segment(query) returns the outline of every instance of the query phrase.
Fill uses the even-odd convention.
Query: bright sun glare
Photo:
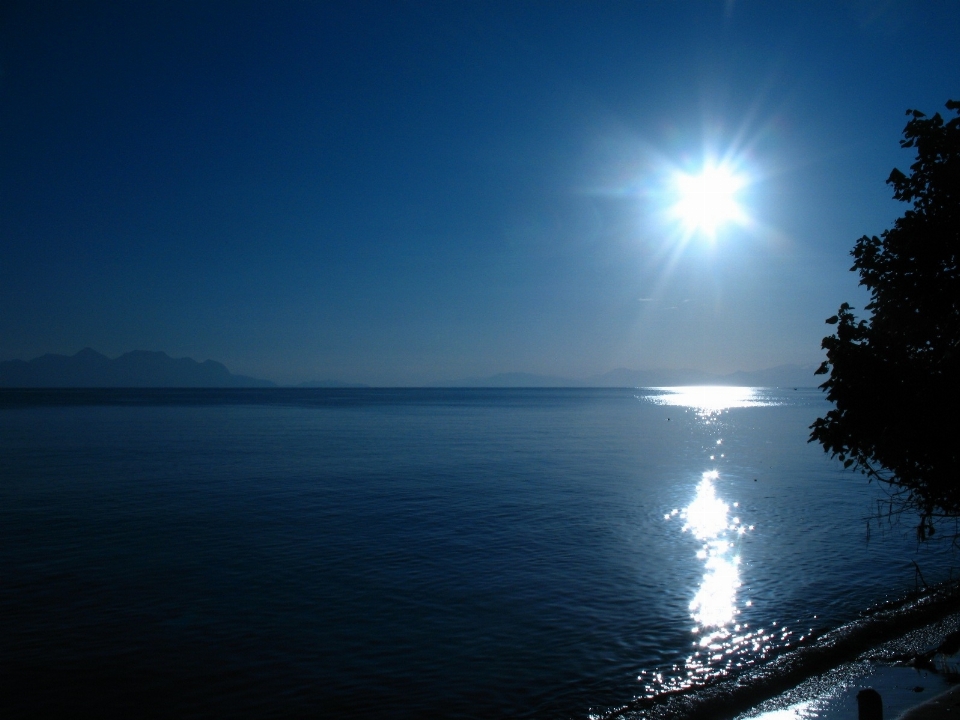
[[[746,183],[743,177],[724,166],[706,165],[698,174],[694,175],[678,172],[675,177],[676,202],[672,208],[672,212],[685,227],[688,232],[700,232],[713,237],[719,227],[729,222],[742,222],[746,216],[737,199],[737,195]]]

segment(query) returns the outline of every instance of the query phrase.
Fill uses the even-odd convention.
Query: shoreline
[[[960,631],[960,611],[956,608],[945,616],[870,649],[851,662],[844,663],[824,673],[809,678],[795,687],[736,716],[736,720],[847,720],[858,716],[857,693],[867,687],[878,692],[883,700],[883,718],[898,720],[942,720],[960,717],[960,686],[954,684],[944,671],[955,672],[957,657],[953,654],[934,654],[948,636]],[[920,656],[932,657],[933,662],[923,663],[913,662]]]
[[[900,716],[900,720],[940,720],[944,718],[951,718],[960,717],[960,686],[954,686],[947,690],[908,711]]]
[[[782,654],[764,666],[692,691],[683,691],[656,698],[641,698],[602,716],[608,720],[643,718],[647,720],[735,718],[739,720],[801,720],[814,717],[829,720],[857,718],[856,691],[871,686],[884,696],[884,718],[895,718],[951,689],[941,673],[912,666],[913,659],[937,649],[947,635],[960,630],[960,586],[952,582],[937,586],[920,595],[874,607],[858,620],[824,633],[808,644]]]

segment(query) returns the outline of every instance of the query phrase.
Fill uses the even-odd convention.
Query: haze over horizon
[[[811,387],[821,382],[815,375],[816,365],[786,365],[749,372],[739,371],[723,375],[711,374],[685,368],[671,370],[653,369],[642,371],[622,367],[588,377],[568,377],[523,373],[500,373],[484,377],[464,377],[423,383],[419,385],[384,386],[346,382],[336,378],[320,378],[289,384],[275,383],[269,378],[256,378],[230,372],[228,368],[211,357],[200,362],[190,357],[173,358],[162,351],[135,350],[110,358],[87,346],[73,355],[47,354],[28,360],[0,360],[0,388],[191,387],[305,387],[322,388],[377,387],[525,387],[529,388],[586,387],[656,387],[690,385],[800,386]]]
[[[867,299],[849,270],[855,238],[884,231],[903,210],[884,183],[892,167],[908,168],[913,155],[897,146],[907,107],[933,114],[957,93],[955,68],[960,67],[960,13],[950,3],[850,2],[778,6],[728,1],[699,3],[565,4],[323,3],[7,3],[0,15],[0,232],[5,242],[0,274],[0,360],[75,353],[88,345],[112,358],[137,348],[223,363],[234,373],[290,384],[324,378],[378,385],[409,385],[514,372],[580,378],[619,369],[690,368],[713,374],[819,362],[825,320],[845,300],[861,311]],[[736,201],[706,219],[690,211],[687,193],[714,170]]]

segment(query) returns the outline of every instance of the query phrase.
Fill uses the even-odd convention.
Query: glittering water
[[[810,634],[850,620],[868,605],[914,586],[916,560],[928,581],[946,574],[953,556],[933,545],[917,549],[908,528],[874,523],[876,487],[839,468],[806,441],[808,424],[827,408],[817,390],[317,390],[0,392],[0,662],[12,691],[0,699],[4,716],[90,712],[120,716],[147,707],[157,717],[585,717],[676,688],[696,688],[763,662]]]
[[[704,471],[689,504],[683,509],[675,509],[664,515],[664,521],[678,518],[683,522],[682,531],[688,532],[702,544],[695,556],[703,562],[703,576],[689,605],[692,621],[693,649],[683,662],[675,664],[667,670],[660,668],[643,672],[638,678],[646,683],[645,696],[652,697],[667,692],[698,687],[748,668],[806,638],[772,619],[769,628],[753,627],[739,618],[743,610],[752,606],[752,600],[742,597],[741,555],[746,533],[754,531],[754,525],[745,525],[739,516],[740,502],[727,503],[716,494],[721,473],[715,468],[724,463],[723,438],[719,436],[713,444],[705,443],[705,450],[714,469]],[[723,419],[724,412],[734,408],[771,407],[790,403],[794,399],[758,388],[717,386],[699,387],[658,388],[643,398],[660,405],[681,407],[694,411],[702,427],[712,427],[714,434],[721,434],[730,424]]]

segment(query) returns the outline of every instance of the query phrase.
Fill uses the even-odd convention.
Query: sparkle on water
[[[792,631],[776,622],[756,629],[740,619],[742,609],[751,607],[751,600],[740,597],[743,584],[740,576],[742,540],[753,528],[731,513],[740,503],[726,501],[718,490],[722,475],[716,468],[702,472],[688,505],[664,514],[666,521],[678,518],[683,522],[682,529],[700,544],[695,557],[704,564],[700,584],[693,592],[688,605],[694,637],[690,656],[681,664],[639,675],[646,696],[700,686],[769,658],[773,653],[790,646],[794,639]],[[728,409],[776,405],[760,388],[719,386],[655,387],[645,398],[657,404],[693,409],[703,425],[720,427],[722,419],[715,417]],[[726,456],[715,452],[725,447],[723,438],[716,437],[707,450],[711,462]]]
[[[691,628],[696,638],[692,643],[694,650],[681,667],[676,667],[670,672],[648,673],[637,678],[646,683],[646,694],[650,696],[665,691],[694,687],[750,665],[766,657],[776,648],[788,646],[792,631],[773,622],[770,629],[750,629],[749,624],[737,622],[741,607],[749,607],[752,603],[747,599],[738,605],[738,592],[742,585],[740,574],[740,539],[754,527],[745,526],[739,517],[730,517],[731,505],[717,494],[716,483],[721,477],[717,469],[703,472],[690,503],[683,509],[675,509],[664,516],[665,521],[677,517],[685,521],[681,531],[690,533],[701,545],[695,556],[705,564],[702,579],[689,604],[690,617],[696,624]]]
[[[704,415],[715,413],[731,408],[738,408],[768,406],[774,404],[763,397],[759,388],[732,386],[684,386],[652,388],[659,393],[646,397],[656,404],[692,408]]]
[[[700,646],[709,646],[713,640],[722,635],[724,629],[734,621],[738,611],[736,607],[736,593],[741,584],[739,573],[740,558],[733,541],[740,533],[739,518],[729,519],[729,505],[717,497],[714,482],[719,476],[717,471],[704,472],[698,487],[695,498],[681,513],[681,517],[686,520],[683,530],[690,532],[704,544],[696,556],[704,561],[705,572],[699,588],[690,605],[691,614],[699,629],[712,631],[704,634],[700,641]]]

